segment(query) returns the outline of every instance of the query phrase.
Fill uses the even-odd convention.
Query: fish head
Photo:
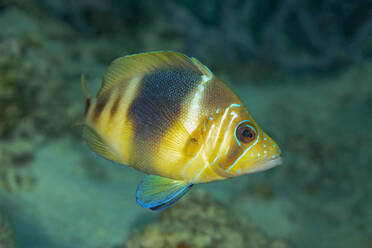
[[[217,174],[223,177],[232,177],[239,176],[244,174],[253,173],[269,169],[281,164],[282,161],[280,148],[274,140],[262,130],[244,106],[230,111],[226,114],[224,119],[219,120],[221,129],[220,134],[216,135],[217,146],[215,148],[216,159],[213,168]]]

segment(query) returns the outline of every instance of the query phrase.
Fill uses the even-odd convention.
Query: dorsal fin
[[[85,99],[89,99],[91,98],[88,92],[86,85],[85,78],[85,76],[82,72],[81,77],[81,83],[82,89]]]
[[[144,53],[125,56],[114,60],[103,75],[102,84],[101,88],[98,94],[98,96],[108,89],[122,82],[129,82],[133,78],[138,77],[142,78],[146,74],[151,71],[158,69],[164,69],[172,67],[181,68],[187,70],[195,70],[208,77],[210,76],[210,71],[198,61],[187,56],[181,53],[169,51],[158,51],[156,52]]]

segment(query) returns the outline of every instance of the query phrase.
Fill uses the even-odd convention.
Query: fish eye
[[[236,133],[237,138],[242,142],[247,143],[248,143],[255,139],[256,135],[256,133],[254,129],[248,126],[246,125],[248,124],[243,123],[237,128]]]

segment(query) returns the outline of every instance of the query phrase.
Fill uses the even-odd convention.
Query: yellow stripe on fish
[[[147,174],[138,186],[136,195],[137,201],[141,206],[155,210],[164,209],[178,200],[195,184],[220,180],[270,168],[281,163],[280,150],[276,143],[261,130],[239,98],[232,90],[215,77],[211,71],[195,58],[190,58],[183,54],[169,51],[162,51],[127,56],[114,60],[104,74],[101,87],[95,99],[90,98],[86,91],[85,82],[82,77],[83,90],[87,99],[84,120],[85,127],[84,136],[90,148],[100,155],[110,160],[126,164]]]

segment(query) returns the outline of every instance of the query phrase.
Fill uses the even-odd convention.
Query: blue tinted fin
[[[136,200],[139,205],[145,208],[148,208],[152,210],[161,210],[166,208],[178,201],[181,197],[189,191],[193,184],[182,181],[167,178],[153,175],[144,175],[140,183],[137,188],[136,195]]]

